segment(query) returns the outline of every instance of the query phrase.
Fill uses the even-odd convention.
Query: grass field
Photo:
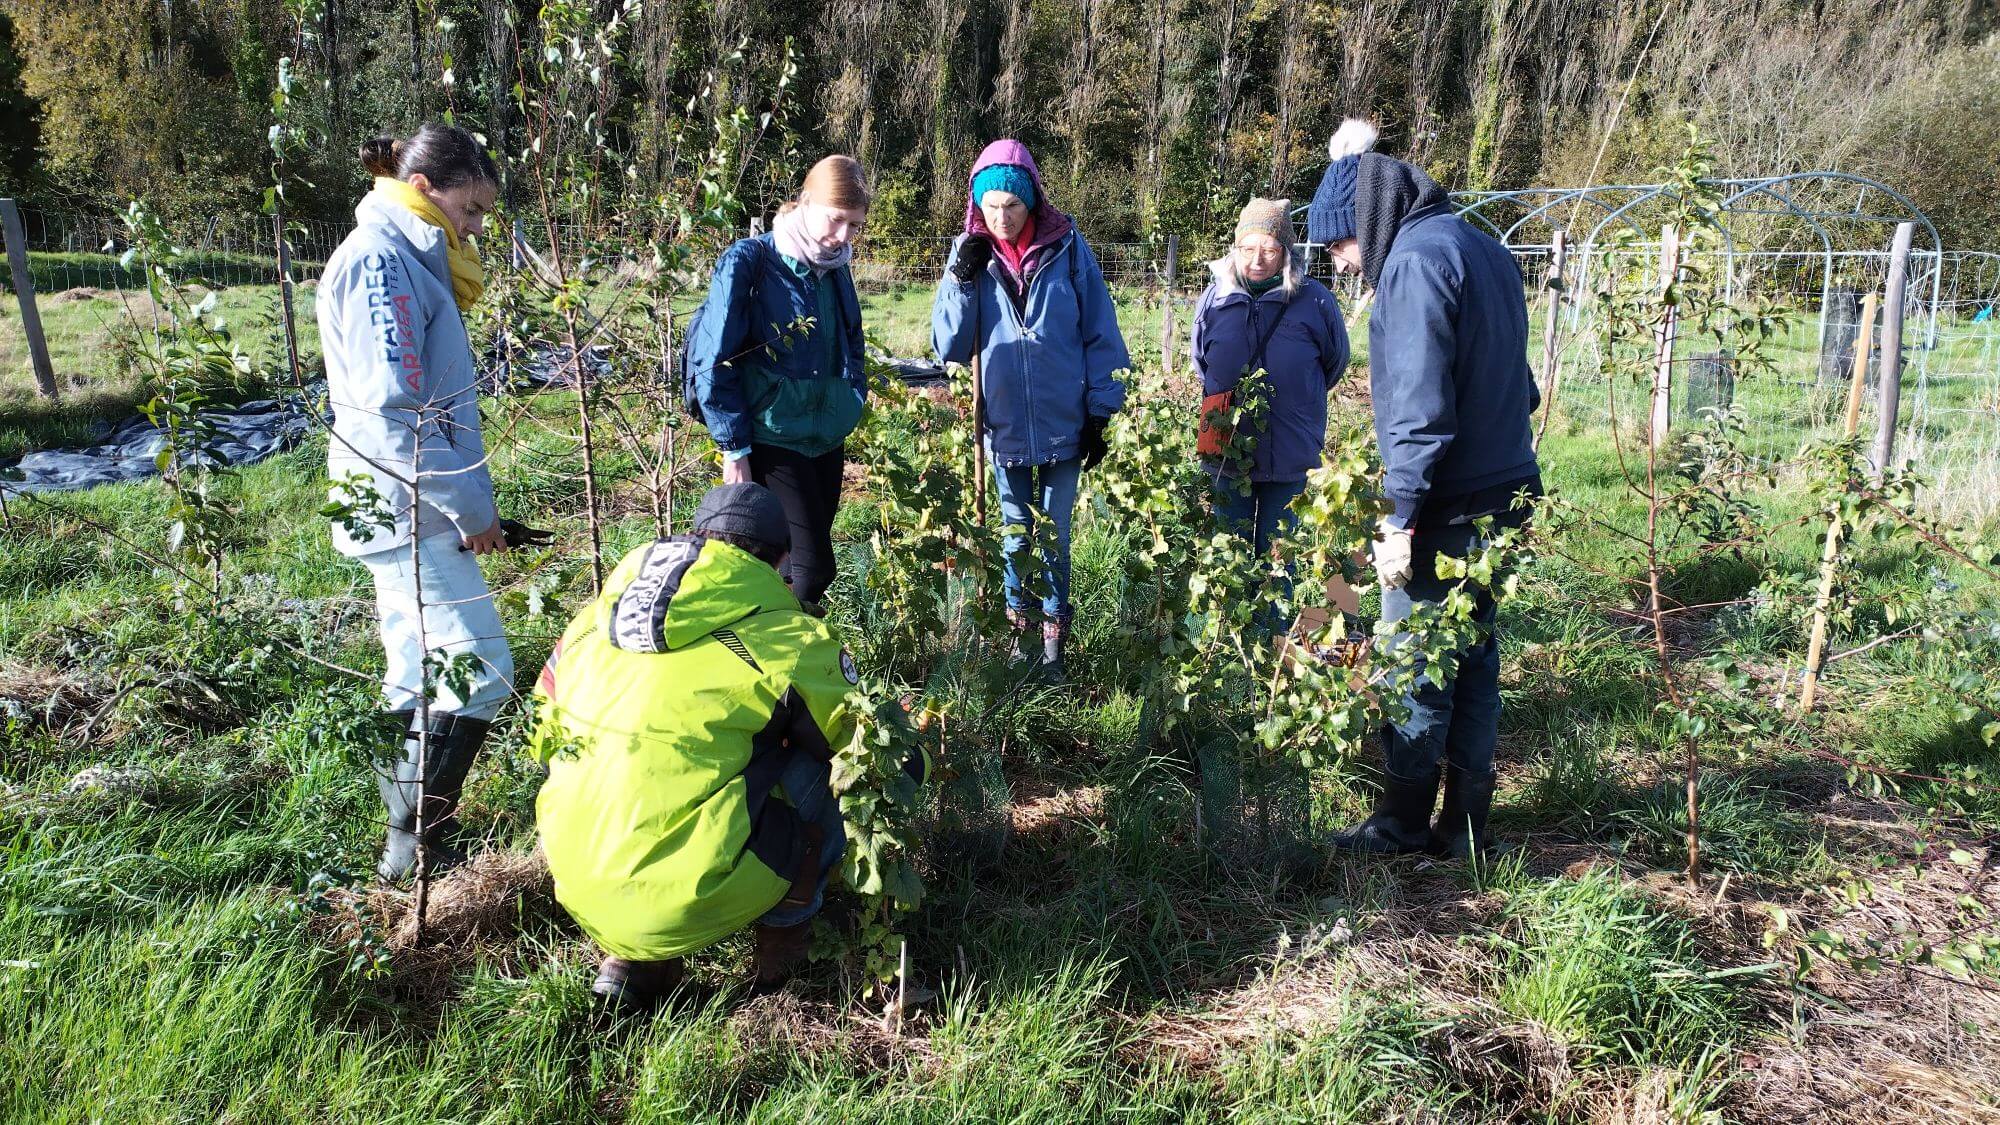
[[[1656,709],[1649,637],[1634,631],[1632,587],[1603,570],[1614,545],[1582,533],[1552,545],[1504,612],[1502,776],[1495,831],[1517,848],[1483,870],[1423,859],[1246,865],[1203,849],[1194,820],[1200,784],[1182,753],[1140,743],[1119,528],[1087,509],[1077,541],[1080,670],[1070,685],[1003,698],[991,677],[963,681],[1009,780],[1011,843],[993,864],[939,863],[909,935],[910,962],[938,997],[895,1025],[861,999],[853,967],[827,962],[775,997],[741,997],[748,941],[732,940],[695,959],[696,991],[656,1019],[605,1019],[587,993],[594,951],[554,904],[532,846],[536,776],[512,710],[469,790],[466,818],[490,850],[437,889],[432,942],[411,944],[403,898],[360,882],[376,842],[369,685],[330,668],[380,669],[364,572],[332,554],[319,505],[324,440],[230,478],[232,605],[180,604],[158,565],[167,495],[153,482],[15,504],[0,554],[0,1119],[28,1121],[1737,1121],[1970,1122],[2000,1119],[2000,978],[1925,966],[1867,971],[1822,960],[1794,980],[1798,937],[1815,929],[1878,938],[1980,929],[2000,900],[2000,799],[1917,780],[1889,789],[1786,744],[1708,737],[1703,798],[1708,874],[1693,888],[1678,879],[1684,826],[1675,738]],[[590,583],[561,393],[507,411],[496,471],[503,509],[563,534],[559,552],[489,565],[521,669],[535,669]],[[1825,744],[1866,765],[2000,786],[2000,761],[1956,704],[1918,685],[1943,674],[1915,645],[1886,643],[1829,669]],[[0,331],[0,455],[71,437],[145,394],[109,361],[119,306],[100,297],[48,309],[68,396],[58,409],[31,401],[16,338]],[[1810,583],[1820,554],[1811,498],[1786,488],[1753,497],[1772,536],[1762,564],[1720,555],[1668,577],[1669,595],[1688,605],[1736,601],[1774,578]],[[1795,680],[1805,642],[1798,622],[1737,605],[1689,616],[1673,640],[1688,669],[1729,659],[1773,695]],[[1639,512],[1604,429],[1580,421],[1553,428],[1542,452],[1548,481],[1577,504],[1632,521]],[[835,622],[858,628],[871,505],[857,493],[843,512]],[[869,319],[892,352],[922,350],[928,296],[906,292],[869,299]],[[1857,604],[1907,582],[1909,547],[1863,547]],[[612,555],[652,534],[637,489],[626,479],[610,487]],[[267,289],[224,294],[249,346],[271,356]],[[1335,818],[1365,810],[1362,770],[1324,770],[1316,800]],[[1835,628],[1834,651],[1852,650],[1895,627],[1869,609]],[[1157,314],[1127,306],[1132,340],[1158,340]]]

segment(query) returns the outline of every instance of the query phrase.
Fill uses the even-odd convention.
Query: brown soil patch
[[[101,717],[109,703],[108,690],[95,685],[79,671],[58,672],[37,666],[11,665],[0,667],[0,716],[15,715],[32,726],[56,735],[101,742],[128,732]]]
[[[396,997],[434,1011],[454,993],[457,971],[472,961],[492,961],[511,967],[523,956],[517,939],[528,924],[559,913],[545,860],[539,852],[483,851],[472,856],[466,863],[438,878],[430,888],[421,943],[417,931],[413,890],[376,884],[330,891],[325,898],[331,910],[314,917],[309,930],[322,947],[335,950],[383,947],[390,959],[384,990]],[[579,962],[586,962],[591,954],[580,942]]]

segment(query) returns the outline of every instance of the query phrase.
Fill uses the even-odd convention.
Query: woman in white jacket
[[[512,691],[512,657],[476,556],[507,549],[481,437],[476,368],[462,313],[480,298],[484,279],[472,244],[497,196],[498,171],[476,140],[462,129],[431,122],[409,139],[376,138],[361,145],[360,157],[375,183],[357,207],[357,227],[326,262],[316,302],[334,420],[329,451],[336,550],[361,562],[372,576],[386,661],[384,692],[388,709],[400,718],[399,748],[375,772],[388,815],[388,836],[378,872],[386,881],[402,879],[416,863],[419,824],[434,866],[460,858],[453,844],[459,795],[493,718]],[[419,733],[428,731],[426,752],[419,770]]]

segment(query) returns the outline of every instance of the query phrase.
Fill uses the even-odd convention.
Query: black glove
[[[553,532],[534,528],[514,520],[503,518],[499,521],[507,546],[510,550],[533,546],[544,546],[553,539]]]
[[[1085,422],[1080,442],[1080,455],[1083,469],[1088,470],[1097,466],[1108,453],[1108,444],[1105,434],[1110,419],[1099,417],[1090,417]]]
[[[968,235],[960,244],[949,266],[950,274],[961,284],[971,283],[986,268],[991,259],[993,250],[991,242],[984,236]]]

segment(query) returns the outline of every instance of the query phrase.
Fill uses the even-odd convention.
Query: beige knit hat
[[[1294,244],[1295,238],[1289,216],[1291,202],[1287,199],[1275,199],[1253,198],[1241,211],[1235,230],[1235,237],[1239,239],[1247,233],[1267,234],[1281,245],[1289,247]]]

